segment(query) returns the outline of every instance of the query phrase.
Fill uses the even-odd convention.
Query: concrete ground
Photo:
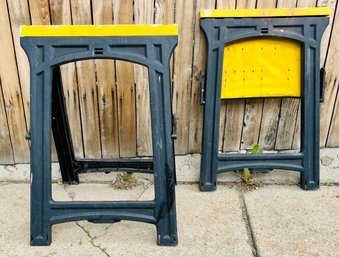
[[[178,256],[259,257],[283,256],[294,257],[304,256],[317,257],[339,257],[339,149],[321,149],[321,189],[314,191],[304,191],[298,186],[299,174],[292,171],[276,171],[253,175],[259,185],[248,189],[235,172],[218,175],[218,189],[213,192],[199,192],[198,187],[200,155],[176,156],[178,185],[176,189],[177,222],[179,243],[177,247],[160,247],[156,245],[156,230],[154,225],[124,221],[113,224],[93,224],[86,221],[72,222],[53,226],[52,243],[50,247],[30,247],[29,242],[29,201],[29,165],[0,165],[0,257],[33,256],[79,257],[114,256]],[[59,183],[60,177],[57,164],[53,164],[53,199],[66,201],[79,200],[149,200],[154,198],[153,176],[136,174],[138,185],[131,189],[116,189],[112,185],[116,179],[116,174],[108,174],[100,173],[80,175],[81,184],[72,186]]]
[[[264,257],[275,256],[339,256],[339,187],[322,185],[321,189],[314,191],[305,191],[294,185],[265,185],[244,193],[239,183],[219,184],[216,192],[199,192],[197,184],[179,184],[176,188],[178,233],[179,243],[177,247],[160,247],[156,245],[156,235],[155,226],[148,224],[124,221],[114,224],[93,224],[86,221],[72,222],[53,226],[52,243],[50,247],[30,247],[29,242],[29,183],[2,182],[0,188],[0,257],[33,256],[77,256],[81,257],[92,256],[204,256],[230,256],[234,257],[260,256]],[[53,199],[58,200],[141,200],[152,199],[154,192],[153,183],[146,177],[138,177],[139,184],[132,189],[115,189],[111,183],[86,183],[72,186],[53,183]]]

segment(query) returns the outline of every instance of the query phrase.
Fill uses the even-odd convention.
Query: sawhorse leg
[[[34,73],[34,66],[31,73],[31,148],[31,244],[36,246],[49,245],[51,241],[50,207],[49,202],[51,199],[51,87],[50,82],[51,70],[49,68],[38,73]]]

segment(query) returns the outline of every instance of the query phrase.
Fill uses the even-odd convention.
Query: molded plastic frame
[[[172,114],[170,94],[170,84],[169,63],[170,57],[177,43],[177,36],[171,36],[121,36],[99,37],[21,37],[21,44],[29,58],[31,79],[31,97],[30,101],[31,125],[30,133],[31,149],[31,245],[49,245],[51,241],[51,226],[58,223],[81,220],[86,220],[96,223],[113,223],[122,220],[130,220],[155,224],[157,228],[157,245],[177,246],[177,235],[175,197],[175,164],[172,131]],[[123,159],[103,160],[75,160],[64,100],[59,66],[69,62],[100,58],[125,60],[143,65],[148,68],[150,92],[153,159],[149,160],[134,159],[130,160]],[[94,168],[108,168],[125,169],[154,173],[155,193],[155,199],[151,201],[114,201],[70,202],[56,201],[52,200],[51,181],[51,128],[54,136],[63,179],[66,183],[78,183],[78,173],[87,171]]]
[[[207,53],[204,114],[200,184],[200,191],[212,191],[216,189],[217,174],[243,168],[270,169],[277,168],[297,171],[301,173],[300,185],[304,189],[309,190],[319,188],[319,123],[320,79],[320,44],[322,35],[329,21],[329,17],[289,17],[287,18],[233,18],[209,19],[205,18],[200,20],[201,27],[207,39]],[[302,49],[302,73],[301,120],[301,148],[300,153],[290,154],[258,154],[254,155],[236,154],[218,154],[218,147],[219,137],[221,82],[222,74],[224,46],[237,41],[260,37],[274,37],[291,39],[300,42]]]

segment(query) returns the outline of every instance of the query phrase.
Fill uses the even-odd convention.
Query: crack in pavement
[[[148,179],[149,183],[148,184],[144,184],[143,186],[143,190],[139,195],[136,200],[140,200],[140,199],[142,196],[154,183],[153,181],[149,181]]]
[[[109,257],[111,256],[107,253],[107,249],[103,247],[100,246],[102,245],[98,245],[94,243],[94,240],[98,238],[97,236],[91,236],[90,231],[88,230],[78,222],[75,222],[77,226],[79,226],[85,233],[90,240],[91,245],[95,247],[96,248],[97,248],[108,257]],[[107,232],[107,228],[106,230],[105,234]]]
[[[248,237],[248,242],[252,250],[253,256],[256,257],[260,257],[260,256],[257,244],[255,238],[250,221],[250,219],[247,208],[244,196],[244,194],[240,194],[239,198],[240,200],[240,207],[242,211],[242,216],[245,223],[246,228]]]
[[[82,225],[78,222],[75,222],[76,225],[81,228],[90,240],[90,244],[96,248],[97,248],[108,257],[110,257],[110,256],[107,252],[106,248],[101,246],[100,244],[95,244],[94,240],[99,238],[103,236],[107,233],[109,229],[113,224],[109,224],[105,229],[105,230],[102,234],[94,236],[92,236],[90,232],[86,227]],[[137,196],[136,200],[139,200],[144,194],[154,183],[154,182],[147,179],[144,179],[150,183],[144,183],[142,192]],[[67,193],[69,198],[74,202],[75,192],[73,192],[69,189],[68,185],[65,184],[63,187],[64,191]]]
[[[89,233],[91,232],[84,227],[86,226],[82,226],[79,222],[75,222],[76,225],[81,228],[90,239],[90,244],[97,248],[107,256],[110,257],[110,255],[106,252],[106,248],[101,247],[100,245],[96,245],[94,242],[94,240],[99,238],[105,235],[112,224],[110,224],[106,227],[104,232],[102,234],[95,236],[93,236]],[[74,202],[75,192],[70,191],[67,184],[65,184],[63,188],[64,188],[64,190],[68,195],[69,198]]]

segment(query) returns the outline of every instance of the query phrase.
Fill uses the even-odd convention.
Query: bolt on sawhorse
[[[200,185],[200,191],[207,191],[216,190],[217,173],[232,171],[245,168],[260,169],[272,169],[277,168],[298,171],[301,175],[300,184],[302,188],[307,190],[319,188],[319,102],[322,98],[324,87],[324,80],[321,84],[321,78],[325,75],[320,70],[320,44],[323,33],[329,21],[330,8],[293,8],[291,9],[262,9],[230,10],[201,10],[200,17],[200,22],[202,29],[206,36],[208,47],[207,51],[206,80],[202,76],[201,93],[201,99],[204,106],[204,117]],[[220,108],[221,98],[252,98],[255,97],[301,97],[301,148],[299,153],[255,154],[218,154]]]
[[[21,26],[21,44],[29,58],[31,79],[31,97],[30,101],[31,125],[29,136],[31,144],[31,245],[49,245],[51,241],[51,225],[70,221],[85,220],[96,223],[113,223],[122,220],[130,220],[155,224],[157,229],[157,245],[177,246],[176,206],[175,208],[175,167],[174,158],[172,116],[170,93],[169,59],[177,43],[178,25],[107,25],[101,26],[84,25],[80,26]],[[60,70],[60,65],[75,61],[98,58],[115,59],[123,60],[143,65],[148,68],[150,92],[153,159],[76,159],[74,153],[63,94]],[[150,201],[77,201],[71,202],[53,201],[51,191],[51,128],[53,133],[62,176],[64,182],[73,184],[79,182],[78,174],[96,169],[125,170],[138,172],[153,173],[155,186],[155,199]]]

